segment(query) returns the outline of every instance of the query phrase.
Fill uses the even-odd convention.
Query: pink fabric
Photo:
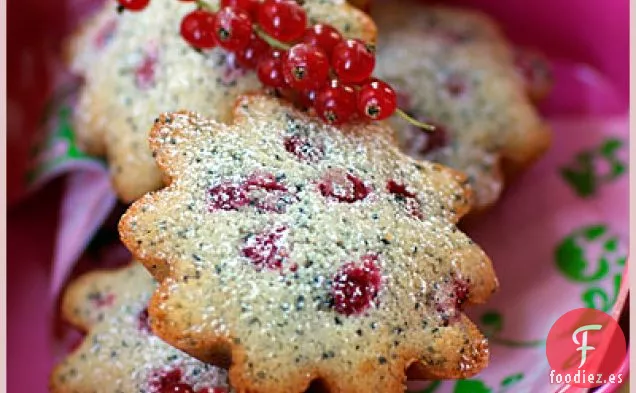
[[[628,109],[629,83],[629,0],[614,0],[601,3],[590,1],[561,1],[539,0],[531,2],[523,0],[490,1],[478,0],[448,0],[443,3],[466,5],[483,10],[496,17],[502,24],[507,34],[518,44],[539,48],[555,59],[565,59],[590,66],[611,80],[623,101],[620,109],[624,111]]]
[[[109,178],[103,169],[99,171],[87,171],[79,172],[68,177],[65,197],[62,201],[61,208],[61,215],[64,219],[64,223],[60,227],[57,233],[55,254],[54,255],[54,268],[50,285],[52,295],[56,296],[62,288],[72,267],[79,259],[87,243],[115,206],[116,198],[112,191]]]
[[[554,146],[539,163],[508,189],[500,204],[480,222],[466,229],[493,258],[501,283],[501,290],[487,306],[470,310],[476,321],[495,310],[504,319],[497,338],[526,343],[544,338],[552,322],[566,311],[582,306],[583,294],[602,292],[613,298],[612,277],[623,269],[613,262],[608,276],[591,284],[573,281],[562,274],[555,264],[555,248],[576,231],[594,224],[602,224],[607,232],[604,236],[617,237],[619,244],[618,254],[624,253],[628,235],[628,183],[626,175],[602,183],[593,195],[582,199],[563,178],[562,169],[574,165],[578,153],[597,149],[611,137],[627,141],[629,132],[626,111],[628,100],[628,0],[606,2],[502,1],[465,0],[452,2],[484,9],[499,19],[516,43],[537,47],[549,54],[556,72],[557,81],[553,95],[541,106],[554,128]],[[69,0],[58,2],[22,1],[8,3],[9,59],[8,126],[9,198],[12,203],[22,200],[9,214],[9,275],[8,320],[9,392],[45,392],[49,370],[65,344],[55,319],[57,294],[89,240],[114,205],[114,198],[104,169],[97,166],[71,163],[59,171],[68,173],[66,185],[56,182],[24,200],[26,188],[23,178],[29,162],[29,147],[36,136],[38,116],[55,83],[55,72],[60,68],[59,53],[61,40],[78,18],[94,6],[95,0]],[[556,391],[559,387],[547,385],[548,368],[543,348],[502,345],[493,340],[491,366],[478,377],[479,382],[495,391],[510,374],[523,373],[513,390]],[[592,163],[598,176],[608,172],[607,160],[597,159]],[[628,288],[623,285],[613,308],[614,313],[624,301]],[[592,243],[586,251],[591,261],[598,261],[598,251]],[[438,386],[439,391],[459,391],[453,382]],[[617,158],[626,162],[626,149],[620,149]],[[591,265],[583,274],[590,275],[597,265]],[[607,386],[603,392],[611,392],[615,387]],[[423,387],[428,384],[416,383],[412,387]],[[125,254],[116,253],[121,260]]]

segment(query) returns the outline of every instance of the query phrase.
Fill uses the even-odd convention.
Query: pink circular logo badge
[[[567,384],[577,387],[587,388],[600,386],[606,384],[621,384],[626,376],[618,373],[620,366],[626,355],[626,342],[624,334],[615,319],[603,312],[589,308],[581,308],[567,312],[556,321],[549,332],[546,345],[546,356],[551,367],[550,376],[550,382],[554,384]]]

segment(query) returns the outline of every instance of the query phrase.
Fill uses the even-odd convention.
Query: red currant
[[[327,57],[321,49],[309,45],[305,43],[299,43],[290,48],[283,62],[283,72],[287,83],[291,88],[302,91],[315,89],[319,88],[325,84],[329,71],[329,62]]]
[[[449,75],[444,83],[444,87],[451,97],[455,98],[460,96],[464,94],[467,88],[466,82],[464,78],[460,75],[456,74]]]
[[[257,67],[257,74],[260,81],[266,86],[277,88],[282,88],[286,86],[286,84],[283,72],[282,58],[285,56],[285,52],[277,49],[272,49],[263,55],[260,60]]]
[[[151,0],[118,0],[119,5],[124,8],[130,11],[138,11],[142,10],[147,7],[150,1]]]
[[[382,120],[387,118],[393,114],[397,107],[397,99],[395,91],[386,82],[374,79],[361,86],[358,95],[358,113],[368,119],[373,120]]]
[[[377,255],[366,255],[361,258],[362,263],[358,264],[351,262],[342,266],[333,278],[331,292],[334,302],[334,308],[336,312],[347,315],[357,314],[362,312],[375,303],[381,287],[381,272],[376,263],[377,259]]]
[[[188,43],[196,48],[203,49],[213,48],[216,44],[215,33],[215,14],[204,10],[198,9],[186,15],[181,22],[180,32],[183,37]]]
[[[171,384],[164,386],[160,389],[160,393],[195,393],[192,387],[189,385],[185,383],[174,383],[176,384]]]
[[[276,39],[283,42],[290,42],[298,40],[303,36],[307,23],[307,18],[305,10],[299,4],[292,0],[265,0],[260,6],[258,13],[258,24],[267,34]]]
[[[461,310],[463,304],[468,300],[469,294],[469,286],[468,281],[456,278],[453,282],[454,288],[454,296],[456,300],[456,308]]]
[[[316,91],[310,90],[305,90],[307,91],[298,92],[300,93],[297,100],[298,105],[302,108],[305,109],[311,108],[314,104],[316,96]]]
[[[260,212],[267,212],[284,213],[289,205],[293,204],[297,201],[297,197],[295,193],[291,191],[272,174],[264,172],[265,173],[255,172],[242,184],[249,197],[249,205],[254,207]]]
[[[240,9],[248,13],[251,17],[256,18],[258,12],[259,4],[259,0],[221,0],[220,7],[231,7],[236,9]]]
[[[284,146],[287,151],[295,156],[299,160],[303,162],[309,162],[314,163],[320,161],[324,156],[324,145],[318,141],[314,141],[309,138],[296,135],[288,137],[284,139]]]
[[[392,179],[387,182],[387,191],[395,196],[395,199],[403,204],[406,210],[411,216],[420,220],[424,218],[423,213],[421,208],[421,204],[417,197],[417,195],[410,191],[408,191],[407,186],[404,184],[399,183]]]
[[[461,319],[461,311],[465,303],[469,301],[470,293],[470,284],[468,280],[455,277],[451,277],[451,280],[445,280],[438,288],[437,294],[430,299],[435,303],[435,308],[442,320],[444,326],[448,326],[453,323],[458,323]]]
[[[354,39],[348,39],[337,44],[333,49],[331,60],[334,71],[341,81],[345,83],[360,83],[368,79],[372,74],[375,64],[375,56],[374,51],[371,47],[360,40]]]
[[[284,184],[280,183],[273,174],[269,173],[253,173],[245,182],[248,190],[259,189],[263,190],[267,192],[276,191],[282,191],[286,192],[287,188]]]
[[[277,270],[281,268],[284,262],[288,259],[289,253],[285,245],[284,239],[287,231],[287,227],[276,227],[251,236],[246,239],[241,251],[242,255],[249,259],[258,272],[266,268],[272,270]]]
[[[182,372],[178,369],[174,369],[169,371],[159,378],[158,384],[160,387],[164,387],[172,384],[176,384],[180,382],[182,377]]]
[[[135,70],[135,84],[139,89],[144,90],[151,88],[155,83],[157,55],[153,53],[146,53],[140,64],[139,64]]]
[[[313,103],[315,96],[315,90],[296,90],[290,87],[286,87],[277,89],[277,94],[282,98],[294,104],[298,108],[302,110],[307,110],[313,107]]]
[[[240,50],[235,53],[237,62],[242,66],[248,69],[255,69],[257,66],[260,59],[270,48],[268,44],[254,33],[253,32],[246,47]]]
[[[342,41],[342,36],[335,28],[327,24],[316,24],[306,29],[303,39],[304,42],[312,46],[320,48],[324,51],[327,56],[330,56],[335,46]]]
[[[329,85],[320,90],[316,95],[314,107],[318,116],[327,123],[336,125],[341,124],[349,120],[356,112],[356,91],[350,86],[345,85],[336,80],[332,80]]]
[[[231,51],[236,51],[245,48],[249,43],[252,32],[252,22],[250,16],[243,10],[230,7],[223,7],[216,15],[214,23],[214,31],[216,36],[216,40],[219,46]]]
[[[208,191],[209,197],[208,207],[209,211],[226,210],[224,211],[236,210],[249,204],[249,199],[243,187],[234,183],[228,181],[219,184],[213,187]]]
[[[352,203],[363,200],[370,194],[371,190],[368,186],[364,184],[363,180],[354,175],[338,169],[331,169],[324,175],[322,180],[318,185],[319,190],[324,197],[337,200],[337,201],[345,203]]]
[[[138,330],[142,332],[149,333],[151,332],[151,328],[149,322],[149,315],[148,310],[149,309],[145,308],[138,314],[137,318],[138,318],[137,324]]]

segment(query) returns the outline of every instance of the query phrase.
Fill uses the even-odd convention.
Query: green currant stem
[[[196,3],[199,8],[206,9],[212,12],[215,12],[219,10],[217,9],[216,9],[205,1],[203,0],[195,0]]]
[[[268,43],[271,46],[278,49],[287,50],[291,48],[291,45],[286,44],[275,39],[265,33],[258,25],[254,24],[253,27],[254,32],[262,39]],[[199,8],[206,9],[212,12],[216,12],[219,10],[214,7],[204,0],[194,0]]]
[[[257,36],[258,36],[270,45],[271,47],[283,50],[289,50],[291,47],[291,45],[281,42],[273,38],[264,32],[259,26],[255,24],[253,27],[253,29]]]
[[[411,124],[417,127],[425,130],[429,132],[431,132],[435,131],[435,126],[422,122],[419,121],[410,116],[402,110],[398,108],[397,107],[396,112],[396,113],[405,120]]]
[[[283,50],[290,50],[291,45],[279,41],[265,33],[256,23],[252,26],[255,34],[268,43],[271,47]],[[396,113],[410,124],[429,132],[435,131],[435,126],[414,119],[402,110],[397,107]],[[197,6],[202,9],[205,9],[212,12],[216,12],[219,10],[204,0],[195,0]]]

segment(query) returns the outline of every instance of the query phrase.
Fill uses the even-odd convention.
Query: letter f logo
[[[587,345],[588,331],[591,330],[601,330],[603,325],[595,324],[588,325],[582,326],[575,330],[572,336],[572,341],[577,345],[581,345],[576,350],[582,352],[581,357],[581,362],[578,368],[581,368],[585,364],[586,360],[587,351],[596,349],[593,347]],[[581,342],[578,341],[577,336],[579,332],[583,332]]]

